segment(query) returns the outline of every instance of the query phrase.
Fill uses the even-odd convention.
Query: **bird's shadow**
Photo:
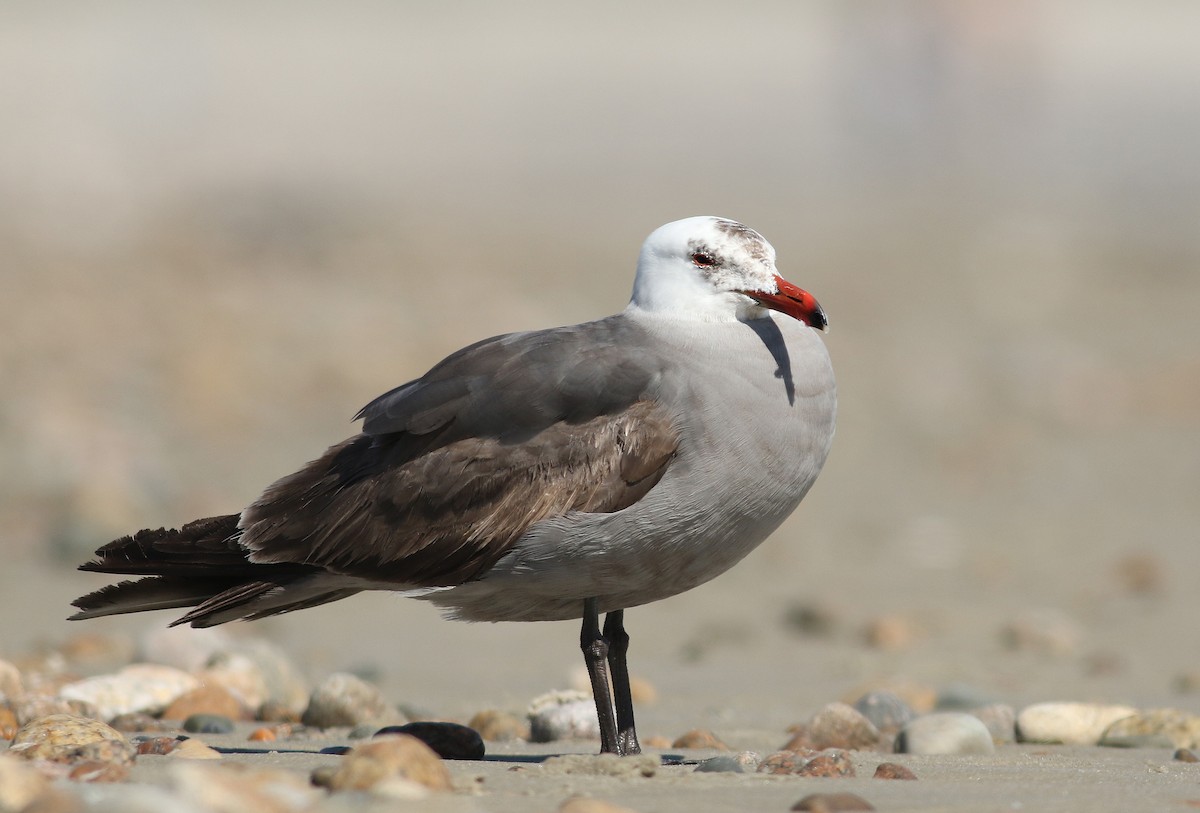
[[[224,755],[249,755],[298,754],[332,756],[341,756],[350,752],[354,746],[333,746],[317,749],[289,748],[253,748],[234,746],[210,746],[217,752]],[[561,753],[563,754],[486,754],[479,760],[463,760],[450,757],[444,757],[454,761],[478,761],[521,764],[539,764],[553,757],[560,756],[603,756],[596,754]],[[668,766],[698,764],[699,760],[678,754],[664,754],[660,755],[661,765]]]

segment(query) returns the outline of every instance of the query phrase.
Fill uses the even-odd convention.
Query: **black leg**
[[[608,664],[610,668],[616,715],[616,737],[618,752],[622,755],[630,755],[642,753],[636,732],[627,661],[629,637],[623,626],[623,610],[616,610],[608,613],[605,619],[602,637],[608,641]]]
[[[594,696],[601,734],[601,753],[620,754],[617,737],[617,724],[614,714],[612,695],[609,684],[608,668],[609,658],[609,641],[601,634],[597,601],[593,598],[585,600],[580,641]]]

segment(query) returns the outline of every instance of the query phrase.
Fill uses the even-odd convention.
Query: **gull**
[[[624,610],[688,591],[729,569],[771,534],[798,506],[824,465],[834,433],[837,394],[830,359],[819,334],[829,322],[815,298],[777,273],[774,249],[757,231],[729,219],[705,216],[670,222],[651,233],[640,250],[630,303],[613,316],[581,324],[493,337],[456,351],[420,377],[387,392],[360,410],[361,431],[270,486],[244,511],[192,521],[177,529],[144,530],[104,546],[80,570],[141,577],[106,586],[74,601],[76,619],[169,608],[192,608],[173,623],[202,627],[305,609],[371,590],[393,590],[437,605],[451,618],[476,621],[544,621],[582,618],[581,644],[597,708],[602,753],[640,754],[628,675]]]

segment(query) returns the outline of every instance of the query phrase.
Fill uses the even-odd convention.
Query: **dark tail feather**
[[[206,568],[242,568],[251,566],[239,544],[238,513],[193,521],[178,529],[142,530],[133,535],[120,538],[98,549],[94,560],[80,566],[80,570],[105,573],[144,575],[203,575]]]
[[[80,620],[110,615],[195,606],[232,586],[228,579],[185,579],[174,577],[147,577],[136,580],[127,580],[107,586],[74,600],[71,604],[81,611],[70,616],[68,620]]]
[[[310,592],[289,603],[282,595],[288,586],[318,571],[314,567],[298,564],[258,564],[250,562],[239,543],[238,514],[196,520],[178,529],[143,530],[97,549],[95,559],[81,566],[79,570],[113,574],[133,574],[143,578],[115,583],[76,599],[72,604],[80,610],[69,618],[75,620],[169,608],[198,607],[174,623],[189,623],[193,626],[209,626],[244,617],[261,617],[343,597],[357,591],[341,592],[318,601]],[[271,594],[279,594],[280,600],[266,606],[255,606],[255,602]]]

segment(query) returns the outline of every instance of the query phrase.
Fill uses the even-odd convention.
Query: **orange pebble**
[[[273,741],[277,739],[277,735],[273,729],[266,727],[255,729],[249,736],[249,740],[254,741]]]

